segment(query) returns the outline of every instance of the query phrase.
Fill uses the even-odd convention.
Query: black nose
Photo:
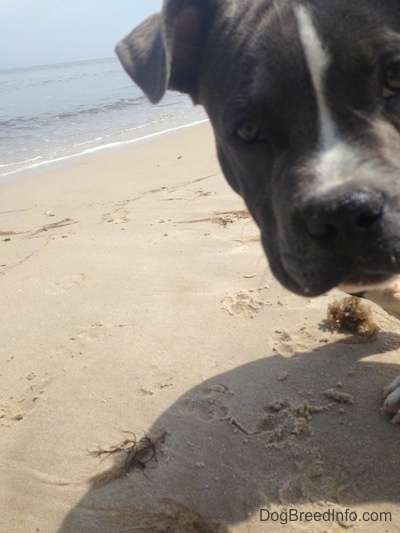
[[[383,212],[385,201],[382,193],[370,188],[361,188],[356,190],[333,191],[327,194],[309,201],[303,210],[302,215],[309,236],[321,244],[341,244],[345,242],[353,242],[355,245],[360,238],[371,238],[371,233],[375,233],[380,224]]]

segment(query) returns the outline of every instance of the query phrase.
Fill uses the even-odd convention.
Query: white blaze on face
[[[341,139],[327,103],[325,92],[325,77],[331,61],[329,54],[324,47],[312,20],[310,13],[304,6],[300,5],[296,9],[295,13],[297,21],[300,39],[304,52],[316,98],[320,125],[320,142],[319,149],[316,159],[312,162],[312,166],[320,185],[321,189],[327,189],[344,182],[360,164],[361,160],[356,151]]]

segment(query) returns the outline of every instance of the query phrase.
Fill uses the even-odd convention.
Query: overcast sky
[[[108,58],[113,56],[115,44],[135,26],[149,15],[161,9],[162,0],[0,0],[0,69],[7,69],[92,59]]]

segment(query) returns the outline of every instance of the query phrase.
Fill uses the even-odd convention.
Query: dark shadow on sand
[[[278,355],[260,359],[209,379],[190,390],[166,410],[151,428],[137,427],[125,428],[138,435],[146,435],[155,440],[165,432],[165,439],[156,445],[156,458],[135,466],[129,474],[102,484],[103,477],[96,479],[84,497],[70,512],[57,533],[175,532],[223,532],[231,524],[245,520],[249,515],[271,504],[292,505],[328,501],[347,507],[370,502],[398,502],[399,456],[399,428],[390,423],[390,417],[380,414],[381,390],[400,370],[398,366],[365,361],[368,356],[400,347],[400,336],[383,332],[374,342],[362,344],[339,342],[323,345],[309,353],[299,353],[289,358]],[[348,394],[347,400],[354,399],[354,403],[335,401],[324,393],[331,389]],[[108,473],[110,478],[116,470],[114,466]]]

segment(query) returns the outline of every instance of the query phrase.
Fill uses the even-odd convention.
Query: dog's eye
[[[385,74],[385,78],[384,82],[386,91],[386,96],[392,96],[395,94],[400,92],[400,64],[397,63],[388,68]]]
[[[239,139],[248,143],[252,143],[259,140],[261,134],[259,126],[255,122],[249,121],[244,121],[236,130],[236,134]]]

